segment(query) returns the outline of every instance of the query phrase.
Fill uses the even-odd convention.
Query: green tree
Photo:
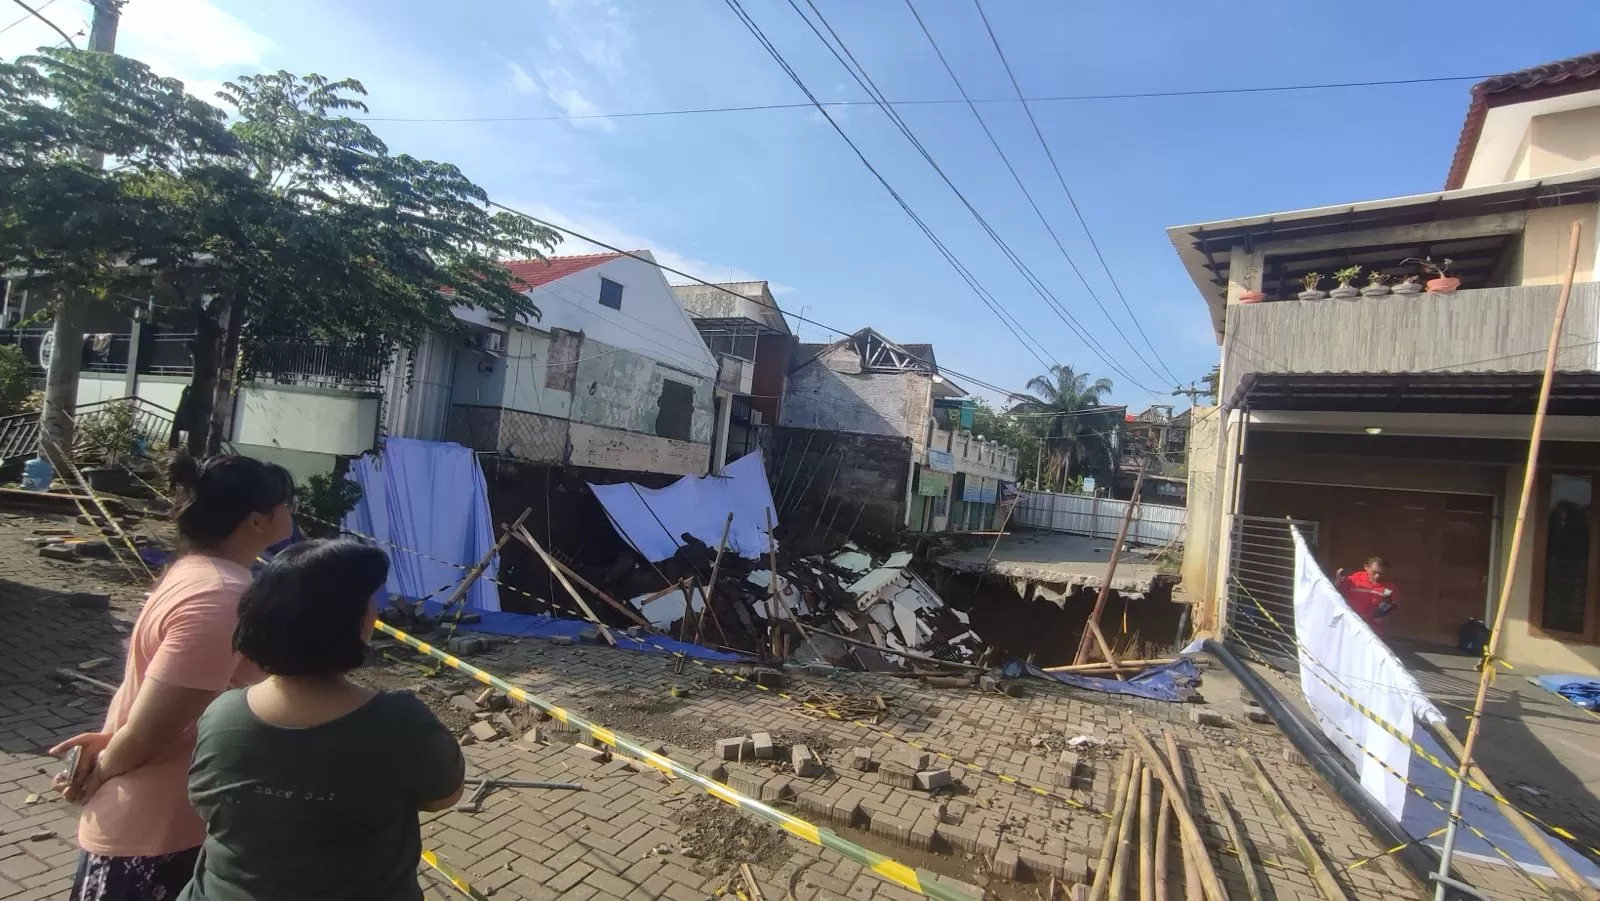
[[[979,399],[974,409],[973,432],[988,439],[997,440],[1018,451],[1017,481],[1028,486],[1034,484],[1041,477],[1039,473],[1043,442],[1041,437],[1043,418],[1016,416],[1004,411],[997,411],[984,400]]]
[[[1104,409],[1103,397],[1112,391],[1112,380],[1102,377],[1091,382],[1088,373],[1078,374],[1071,366],[1057,365],[1048,374],[1034,377],[1026,385],[1027,393],[1013,396],[1012,414],[1043,420],[1044,456],[1050,461],[1042,480],[1045,485],[1053,483],[1064,486],[1072,478],[1092,474],[1107,482],[1115,466],[1115,438],[1121,417],[1118,411]]]
[[[1205,389],[1198,395],[1197,399],[1206,399],[1213,404],[1217,402],[1220,380],[1220,364],[1215,364],[1200,380]]]
[[[376,136],[345,113],[365,110],[360,82],[278,72],[240,77],[218,94],[233,116],[185,94],[180,82],[156,77],[143,64],[125,57],[51,49],[0,68],[0,196],[21,199],[0,213],[0,254],[16,262],[11,273],[56,292],[88,291],[99,297],[148,295],[190,312],[197,324],[187,423],[191,451],[216,450],[228,425],[214,410],[227,410],[235,361],[243,359],[247,376],[262,337],[285,334],[413,347],[429,330],[460,328],[453,307],[485,308],[506,318],[536,319],[540,312],[496,260],[544,256],[560,239],[553,231],[511,214],[489,211],[486,193],[452,165],[392,154]],[[78,155],[87,150],[103,153],[115,163],[103,172],[85,166]]]

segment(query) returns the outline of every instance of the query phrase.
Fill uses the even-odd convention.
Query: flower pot
[[[1330,292],[1330,296],[1335,299],[1349,299],[1360,295],[1360,289],[1354,287],[1349,285],[1340,285]]]
[[[1327,297],[1328,293],[1318,290],[1312,290],[1299,292],[1298,299],[1303,300],[1319,300]]]
[[[1460,284],[1460,279],[1453,277],[1443,277],[1431,279],[1426,283],[1426,288],[1428,292],[1437,294],[1452,293],[1457,290]]]
[[[1415,282],[1403,283],[1393,286],[1392,293],[1398,295],[1414,295],[1422,292],[1422,286]]]
[[[1266,296],[1262,291],[1242,291],[1239,296],[1239,302],[1247,304],[1263,302]]]
[[[1373,297],[1389,295],[1392,289],[1386,285],[1369,285],[1360,290],[1361,295],[1367,297]]]

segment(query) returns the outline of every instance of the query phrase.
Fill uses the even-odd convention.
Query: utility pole
[[[70,292],[57,298],[57,310],[50,337],[52,348],[47,368],[46,383],[41,413],[41,428],[48,459],[50,448],[57,448],[63,453],[69,452],[73,442],[73,416],[76,409],[84,331],[90,298],[82,292]],[[114,53],[122,0],[91,0],[94,10],[88,49],[93,52]],[[90,167],[98,169],[104,166],[104,154],[89,152],[83,156]],[[65,461],[51,460],[58,472]]]

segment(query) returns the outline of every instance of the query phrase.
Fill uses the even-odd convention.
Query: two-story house
[[[718,449],[712,454],[718,467],[759,449],[770,449],[770,437],[778,422],[790,358],[796,341],[766,281],[750,281],[708,285],[698,284],[674,285],[673,290],[709,349],[718,357],[719,369],[717,397]]]
[[[449,415],[444,437],[475,449],[525,463],[679,475],[704,475],[712,460],[718,363],[647,251],[637,256],[610,253],[505,263],[526,288],[541,315],[535,320],[509,322],[480,310],[459,310],[457,316],[470,325],[473,334],[452,354],[432,362],[427,379],[449,384]]]
[[[963,390],[940,373],[931,344],[896,344],[869,327],[830,344],[797,344],[784,396],[774,468],[774,488],[781,506],[788,502],[841,533],[888,538],[903,530],[928,531],[985,529],[993,523],[1001,482],[1015,480],[1016,451],[971,435],[971,408],[961,417]]]
[[[1596,233],[1600,228],[1600,54],[1492,78],[1476,85],[1444,191],[1171,227],[1169,236],[1205,302],[1221,349],[1219,407],[1196,409],[1190,426],[1189,524],[1183,583],[1200,625],[1221,629],[1251,624],[1259,603],[1283,603],[1287,517],[1302,522],[1326,571],[1359,566],[1372,555],[1385,557],[1401,601],[1389,630],[1395,638],[1454,645],[1463,622],[1491,617],[1504,567],[1551,323],[1569,256],[1570,226],[1581,226],[1574,288],[1565,322],[1529,529],[1512,592],[1501,653],[1514,663],[1585,673],[1600,669],[1600,293]],[[1460,282],[1422,286],[1433,276],[1413,261],[1430,258]],[[1360,266],[1353,291],[1333,291],[1329,273]]]

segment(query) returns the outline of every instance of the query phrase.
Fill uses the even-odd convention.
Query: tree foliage
[[[536,319],[540,313],[497,260],[544,256],[560,239],[554,232],[518,216],[489,210],[486,193],[452,165],[392,153],[370,130],[347,114],[366,111],[360,82],[281,72],[242,76],[218,93],[227,113],[185,93],[182,85],[127,57],[57,49],[0,65],[0,197],[0,256],[9,261],[8,273],[39,293],[89,292],[100,298],[151,295],[194,314],[196,329],[191,448],[215,400],[232,388],[218,373],[240,350],[249,367],[255,338],[287,334],[412,346],[431,330],[458,327],[453,307],[485,308],[510,319]],[[97,153],[111,162],[103,169],[93,163]]]
[[[1045,456],[1052,462],[1043,479],[1047,486],[1052,480],[1064,485],[1070,477],[1092,474],[1108,482],[1116,463],[1116,435],[1122,418],[1117,411],[1093,409],[1104,406],[1103,397],[1112,391],[1112,380],[1102,377],[1091,382],[1088,373],[1078,373],[1069,365],[1057,365],[1047,374],[1034,377],[1026,385],[1027,393],[1014,396],[1010,412],[1029,415],[1044,422],[1042,439],[1045,444]]]
[[[1201,382],[1204,388],[1196,399],[1204,399],[1213,404],[1217,403],[1220,381],[1220,364],[1216,364],[1202,377]]]

